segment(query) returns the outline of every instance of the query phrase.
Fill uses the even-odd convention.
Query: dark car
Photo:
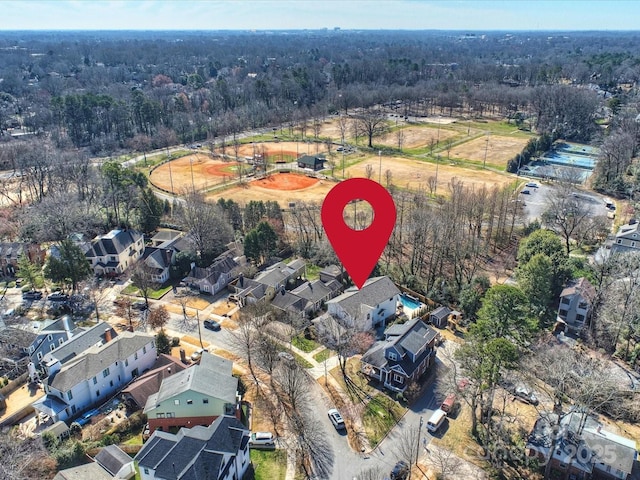
[[[28,292],[24,292],[22,296],[23,300],[38,300],[42,299],[43,295],[42,292],[36,291],[30,291]]]
[[[217,322],[212,320],[206,320],[203,322],[205,328],[210,330],[217,331],[221,329],[221,325]]]
[[[66,301],[69,299],[68,295],[60,293],[61,292],[57,292],[50,294],[47,298],[49,301],[54,302],[61,302]]]
[[[135,301],[131,306],[132,309],[143,311],[147,309],[148,307],[148,305],[143,301]]]
[[[390,480],[406,480],[410,471],[407,462],[401,460],[397,462],[390,474]]]

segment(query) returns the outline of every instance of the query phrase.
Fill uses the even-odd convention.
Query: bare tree
[[[153,328],[162,330],[169,320],[169,314],[164,305],[161,305],[155,308],[150,309],[148,317],[148,324]]]
[[[542,216],[544,224],[558,233],[564,239],[566,252],[568,256],[574,247],[580,247],[584,239],[583,235],[585,226],[592,214],[592,209],[588,201],[587,201],[575,191],[572,184],[568,182],[561,182],[555,190],[547,196],[546,203],[546,208]]]
[[[410,470],[412,465],[417,465],[421,452],[423,449],[420,443],[421,439],[420,424],[416,424],[404,429],[403,435],[395,442],[395,449],[399,457],[409,465]],[[411,470],[409,472],[409,480],[411,479]]]
[[[451,450],[434,446],[428,448],[426,459],[427,464],[434,468],[438,473],[438,478],[442,480],[446,480],[450,478],[455,478],[463,465],[462,460]]]
[[[131,277],[131,282],[143,296],[147,310],[149,307],[149,296],[152,291],[158,287],[158,283],[153,278],[153,269],[147,263],[140,259],[133,267]]]
[[[356,117],[360,129],[368,137],[368,146],[372,148],[373,137],[381,134],[387,129],[386,120],[386,114],[380,109],[371,108],[367,110]]]
[[[367,179],[371,179],[372,178],[374,173],[374,169],[372,165],[370,164],[366,164],[365,167],[365,175]]]
[[[324,428],[318,419],[315,413],[308,406],[297,411],[291,411],[289,414],[289,424],[293,439],[292,446],[295,450],[302,472],[307,479],[315,478],[326,479],[330,478],[333,468],[334,452],[324,432]]]
[[[405,134],[403,130],[399,128],[396,132],[396,137],[398,149],[401,152],[404,144]]]
[[[389,189],[392,187],[393,174],[391,170],[390,169],[386,169],[385,172],[384,177],[385,175],[385,180],[386,188]]]

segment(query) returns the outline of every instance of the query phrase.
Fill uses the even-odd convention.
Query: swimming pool
[[[401,294],[400,296],[400,300],[403,306],[409,309],[413,310],[421,308],[423,305],[420,301],[413,297],[409,296],[405,294]]]

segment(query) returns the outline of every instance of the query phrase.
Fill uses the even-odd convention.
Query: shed
[[[429,314],[429,321],[435,326],[439,328],[446,328],[448,323],[449,315],[451,314],[451,310],[448,307],[442,306],[436,309]]]
[[[301,168],[306,168],[311,169],[315,171],[324,169],[325,158],[315,156],[305,155],[297,159],[298,167]]]

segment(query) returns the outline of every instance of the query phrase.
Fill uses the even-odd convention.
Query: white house
[[[326,302],[328,314],[347,321],[352,324],[357,324],[364,330],[369,330],[378,326],[384,326],[388,318],[395,315],[400,293],[395,284],[386,276],[369,278],[360,290],[355,287],[349,288],[342,294]]]
[[[49,375],[43,382],[46,395],[33,404],[37,414],[41,412],[48,415],[55,421],[61,420],[66,421],[92,406],[100,404],[115,394],[134,378],[153,366],[157,356],[154,336],[139,333],[123,332],[106,343],[93,346],[63,365],[60,360],[53,358],[46,367]]]
[[[118,274],[122,273],[136,262],[142,255],[144,251],[144,238],[141,233],[131,230],[113,230],[105,235],[96,237],[91,243],[91,246],[85,254],[93,269],[96,275],[113,274]]]
[[[156,430],[136,456],[141,480],[184,480],[202,478],[213,480],[233,480],[242,479],[250,464],[249,451],[249,430],[233,416],[219,416],[209,427],[197,426],[190,429],[181,428],[176,435]]]

